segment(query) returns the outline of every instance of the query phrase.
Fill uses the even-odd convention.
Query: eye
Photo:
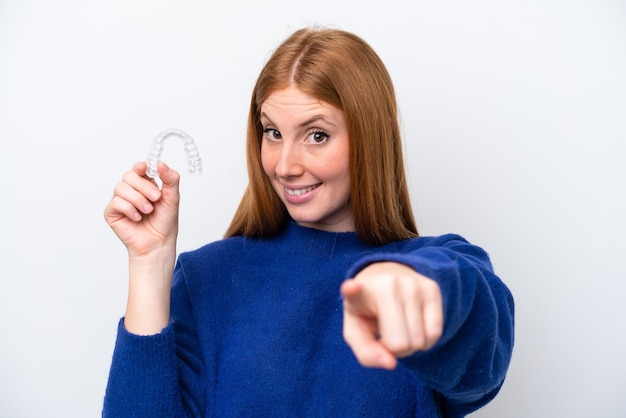
[[[264,128],[263,131],[264,135],[268,140],[273,141],[277,141],[282,139],[282,135],[281,135],[280,131],[277,130],[272,128]]]
[[[309,142],[313,144],[320,144],[324,143],[328,140],[329,136],[325,131],[321,130],[314,130],[310,132],[309,132],[307,136]]]

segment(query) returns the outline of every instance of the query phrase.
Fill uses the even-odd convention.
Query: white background
[[[0,0],[0,260],[0,417],[99,417],[118,319],[123,315],[127,285],[125,251],[103,220],[102,211],[123,172],[146,155],[154,135],[177,126],[194,137],[204,161],[204,176],[187,176],[182,144],[166,143],[165,160],[183,172],[180,252],[221,237],[238,203],[246,183],[244,141],[248,102],[255,78],[274,47],[295,29],[308,24],[334,25],[364,37],[384,59],[394,80],[400,105],[412,195],[422,235],[457,232],[489,250],[496,269],[513,291],[517,302],[516,347],[508,378],[498,398],[474,417],[626,417],[626,254],[626,163],[626,4],[622,1],[415,1],[323,0],[303,2],[273,0],[219,3],[180,1],[74,1]]]

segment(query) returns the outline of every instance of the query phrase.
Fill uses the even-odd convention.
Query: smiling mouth
[[[321,185],[321,183],[318,183],[318,184],[304,188],[296,189],[292,189],[285,187],[285,190],[288,195],[293,196],[299,196],[303,194],[307,193],[313,190]]]

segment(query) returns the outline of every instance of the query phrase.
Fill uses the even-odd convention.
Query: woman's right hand
[[[160,332],[169,322],[170,289],[176,256],[176,243],[178,228],[179,188],[179,174],[161,161],[158,166],[158,173],[163,185],[160,190],[154,181],[146,176],[146,162],[139,162],[134,165],[132,170],[125,173],[121,182],[116,185],[113,197],[105,208],[104,215],[107,222],[127,248],[129,256],[129,289],[124,324],[129,332],[140,335],[152,335]]]
[[[105,220],[114,232],[127,248],[130,257],[143,257],[170,247],[175,248],[178,230],[179,182],[180,174],[161,161],[158,166],[158,171],[162,184],[161,190],[154,181],[146,176],[147,166],[145,162],[137,162],[132,169],[124,174],[122,180],[115,186],[113,196],[104,211]]]

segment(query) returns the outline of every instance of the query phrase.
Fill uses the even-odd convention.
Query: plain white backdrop
[[[183,173],[179,251],[187,250],[222,237],[246,185],[244,139],[248,102],[254,81],[265,60],[282,39],[301,26],[315,24],[339,27],[361,35],[379,52],[394,79],[400,106],[411,191],[422,235],[457,232],[490,251],[496,270],[511,287],[517,302],[516,347],[508,378],[499,396],[475,417],[626,417],[626,220],[626,81],[626,3],[617,0],[529,1],[417,1],[321,0],[301,3],[285,0],[209,2],[191,1],[74,1],[0,0],[0,261],[0,417],[97,417],[100,413],[117,324],[124,311],[127,284],[125,251],[103,220],[102,211],[121,175],[136,161],[145,158],[154,135],[173,126],[194,136],[205,165],[202,177],[187,176],[182,145],[168,142],[164,158]]]

